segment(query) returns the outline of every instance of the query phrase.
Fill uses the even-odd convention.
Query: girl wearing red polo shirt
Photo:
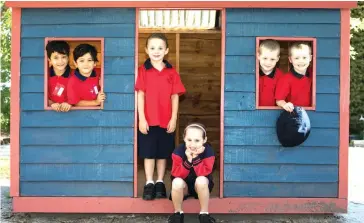
[[[48,72],[48,103],[54,111],[61,112],[67,112],[71,109],[71,105],[67,103],[67,97],[66,86],[67,86],[71,70],[69,64],[68,66],[70,48],[67,42],[63,41],[51,41],[47,43],[46,49],[47,53],[48,61],[51,66]]]
[[[146,178],[146,185],[144,186],[143,197],[144,200],[152,200],[155,198],[166,198],[166,189],[163,181],[165,173],[166,163],[167,157],[169,159],[174,148],[174,141],[179,101],[179,97],[186,91],[177,72],[164,58],[169,51],[167,38],[162,34],[157,33],[150,35],[147,39],[145,50],[149,57],[144,64],[139,67],[135,89],[137,93],[138,100],[137,104],[138,108],[139,125],[138,138],[138,156],[144,159],[144,166]],[[157,180],[155,184],[153,178],[155,165],[157,166]]]
[[[70,79],[68,84],[67,89],[68,102],[73,105],[81,107],[94,106],[98,106],[105,100],[106,96],[103,92],[100,91],[100,87],[99,83],[100,77],[100,70],[95,68],[98,61],[97,58],[97,51],[95,47],[89,44],[80,44],[74,49],[73,54],[74,58],[74,62],[77,67]]]

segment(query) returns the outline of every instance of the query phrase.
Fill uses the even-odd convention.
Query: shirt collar
[[[274,67],[271,73],[267,75],[260,69],[259,70],[259,75],[262,76],[268,76],[270,78],[274,78],[276,71],[276,67]]]
[[[303,78],[304,76],[309,77],[310,75],[309,70],[307,67],[306,74],[304,75],[300,74],[295,71],[292,65],[291,66],[290,70],[293,75],[299,79]]]
[[[144,63],[144,65],[145,69],[149,70],[149,69],[153,68],[153,66],[149,57]],[[163,62],[167,68],[172,68],[172,66],[167,60],[163,60]]]
[[[76,77],[82,81],[84,81],[89,77],[86,77],[81,74],[80,73],[78,68],[77,67],[74,73]],[[95,70],[93,70],[90,76],[91,77],[96,77],[96,73]]]
[[[67,65],[65,71],[61,76],[65,78],[68,78],[70,74],[70,67],[71,66]],[[55,72],[54,71],[53,67],[54,66],[50,67],[50,77],[52,77],[56,76]]]

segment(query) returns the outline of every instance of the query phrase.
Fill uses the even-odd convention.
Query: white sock
[[[157,180],[156,183],[160,182],[163,183],[164,183],[163,180]]]
[[[146,185],[150,183],[154,184],[154,181],[148,181],[147,180]]]
[[[185,213],[181,210],[182,211],[175,211],[175,213],[179,212],[181,214]]]
[[[207,214],[208,215],[210,213],[206,212],[200,212],[200,214]]]

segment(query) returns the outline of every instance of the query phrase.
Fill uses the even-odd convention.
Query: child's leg
[[[186,182],[183,179],[179,178],[175,178],[172,182],[172,187],[171,194],[175,212],[181,212],[182,210],[182,204],[184,197],[184,195],[187,195],[188,189]]]
[[[166,166],[167,160],[165,159],[157,159],[157,173],[158,175],[157,180],[159,180],[163,181],[165,173]]]
[[[153,181],[153,177],[155,165],[155,159],[144,159],[144,166],[146,178],[147,183],[149,181]]]
[[[208,212],[209,198],[210,193],[209,188],[209,181],[206,177],[202,176],[198,176],[195,182],[195,190],[198,195],[199,200],[201,208],[201,212]]]

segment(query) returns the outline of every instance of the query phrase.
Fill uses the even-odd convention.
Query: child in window
[[[69,64],[68,66],[70,48],[67,42],[63,41],[51,41],[46,44],[46,49],[48,61],[51,66],[48,71],[48,103],[54,111],[61,112],[68,112],[72,106],[67,102],[67,89],[66,89],[69,79],[71,70]]]
[[[291,45],[289,49],[289,60],[292,66],[290,71],[279,80],[276,90],[275,95],[277,105],[281,107],[288,112],[292,112],[295,106],[311,106],[312,88],[312,80],[311,73],[309,69],[310,63],[312,59],[312,53],[311,48],[309,44],[304,42],[296,42]]]
[[[259,63],[259,106],[276,106],[275,96],[274,96],[277,83],[278,79],[284,74],[276,65],[279,60],[280,56],[280,46],[278,42],[274,40],[265,40],[261,42],[257,56]]]
[[[186,91],[177,72],[168,61],[164,60],[164,56],[167,55],[169,50],[167,38],[162,34],[157,33],[150,35],[147,39],[145,50],[149,57],[139,69],[135,89],[137,92],[138,103],[137,101],[139,122],[138,141],[138,156],[144,159],[144,166],[146,178],[146,185],[144,186],[143,197],[144,200],[152,200],[156,198],[166,198],[166,190],[163,179],[164,179],[167,158],[169,158],[175,145],[174,140],[174,134],[176,127],[179,100],[179,96]],[[157,167],[157,181],[154,183],[153,177],[155,164]]]
[[[80,44],[74,49],[73,53],[74,61],[76,69],[70,79],[67,88],[68,103],[78,107],[98,106],[106,99],[106,95],[100,91],[99,79],[100,81],[100,70],[95,68],[98,61],[97,56],[97,51],[95,47],[89,44]]]
[[[212,177],[212,172],[215,159],[213,148],[207,143],[207,137],[205,128],[202,124],[194,123],[187,126],[184,131],[184,143],[174,150],[172,157],[172,169],[171,173],[172,185],[171,198],[173,202],[175,213],[169,217],[168,222],[173,223],[184,223],[184,215],[182,209],[182,203],[188,196],[192,196],[200,201],[201,209],[199,216],[199,221],[202,223],[216,222],[209,214],[208,209],[209,197],[214,185]]]

